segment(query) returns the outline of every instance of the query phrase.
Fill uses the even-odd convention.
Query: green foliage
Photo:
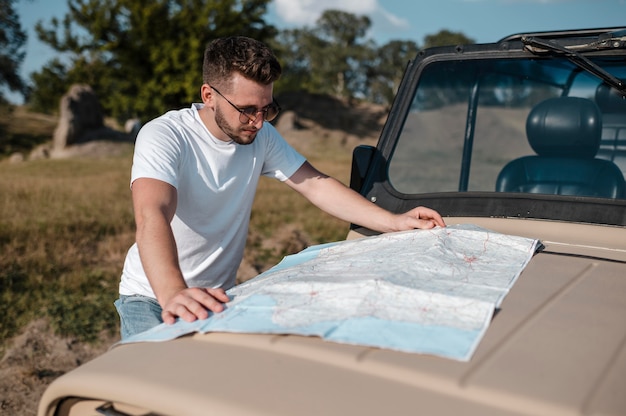
[[[326,10],[312,28],[293,29],[282,31],[274,41],[272,46],[281,59],[285,70],[283,78],[277,83],[277,90],[281,92],[303,90],[313,93],[327,94],[339,97],[364,99],[374,103],[388,104],[392,101],[408,61],[414,58],[418,50],[418,45],[412,41],[392,41],[379,48],[374,42],[365,38],[371,24],[369,18],[335,10]]]
[[[114,273],[98,270],[87,270],[79,272],[87,274],[83,275],[70,276],[66,282],[56,282],[56,285],[52,285],[52,293],[46,303],[47,307],[45,313],[49,318],[53,328],[57,334],[70,337],[74,336],[83,341],[93,342],[97,340],[103,331],[114,333],[118,327],[117,323],[119,318],[112,304],[118,296],[118,289],[115,283],[118,278],[119,273]]]
[[[33,73],[31,76],[33,82],[36,87],[35,92],[30,93],[27,97],[26,100],[34,111],[50,114],[56,112],[59,106],[60,97],[67,92],[67,87],[71,82],[68,77],[68,71],[65,66],[57,58],[48,63],[40,72]]]
[[[424,43],[424,48],[427,48],[439,46],[450,46],[468,44],[475,43],[475,40],[466,36],[460,32],[455,32],[445,29],[435,34],[425,36]]]
[[[337,96],[350,98],[354,96],[355,91],[363,91],[366,81],[361,67],[361,63],[371,58],[372,44],[366,42],[364,38],[371,25],[370,19],[366,16],[358,16],[348,13],[335,10],[326,10],[318,20],[316,31],[318,38],[328,45],[325,51],[313,60],[313,64],[321,64],[319,70],[320,76],[329,80],[326,84],[334,88],[330,92]]]
[[[314,91],[313,78],[313,74],[310,68],[310,59],[306,42],[308,42],[310,34],[308,30],[298,29],[281,30],[276,37],[268,43],[279,58],[283,69],[283,73],[281,79],[275,83],[275,94],[293,91],[303,90],[310,91]]]
[[[369,94],[368,98],[373,102],[383,104],[392,102],[394,98],[402,78],[404,71],[410,60],[413,60],[419,50],[417,44],[412,41],[406,41],[394,40],[380,47],[375,55],[376,57],[374,61],[370,63],[367,69],[369,84]]]
[[[53,62],[32,78],[35,86],[30,99],[41,108],[59,100],[72,83],[87,83],[96,91],[106,112],[121,121],[131,117],[149,119],[170,109],[183,107],[196,100],[199,94],[204,46],[214,38],[231,35],[246,35],[263,41],[274,37],[277,31],[263,20],[269,0],[156,0],[149,2],[138,2],[134,0],[68,0],[69,12],[61,22],[53,18],[47,27],[40,23],[37,27],[39,39],[65,55],[66,60]],[[40,89],[48,82],[53,90]],[[66,71],[58,71],[60,64]],[[62,91],[58,90],[58,84],[63,85]]]
[[[279,38],[281,57],[285,61],[286,83],[290,85],[296,85],[300,84],[300,88],[313,92],[343,97],[351,97],[363,90],[366,83],[365,74],[362,70],[361,63],[369,59],[372,53],[372,44],[364,40],[365,35],[371,24],[370,20],[365,16],[359,16],[336,10],[327,10],[321,16],[316,23],[315,27],[287,31]]]
[[[269,0],[157,0],[150,2],[138,2],[134,0],[68,0],[69,12],[62,20],[53,19],[46,25],[40,22],[37,26],[38,37],[61,53],[61,57],[50,62],[40,71],[32,75],[33,88],[27,102],[37,111],[56,112],[60,97],[75,83],[89,84],[98,95],[106,113],[121,122],[137,117],[145,121],[172,109],[188,106],[190,102],[197,101],[202,80],[201,73],[204,45],[213,38],[230,35],[245,35],[267,42],[279,56],[284,69],[282,79],[276,83],[276,93],[303,91],[340,97],[362,99],[381,104],[390,104],[394,97],[407,62],[415,56],[420,47],[413,41],[394,40],[380,47],[365,37],[371,25],[370,18],[336,10],[326,10],[314,26],[280,31],[265,23],[264,18]],[[425,37],[425,47],[474,42],[461,33],[445,30]]]
[[[24,85],[23,81],[19,75],[19,68],[24,58],[25,54],[24,47],[27,37],[26,33],[22,29],[19,20],[14,8],[15,0],[0,0],[0,88],[5,87],[12,91],[24,92]],[[1,88],[0,90],[0,103],[5,101]]]

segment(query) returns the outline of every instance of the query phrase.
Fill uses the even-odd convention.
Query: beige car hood
[[[531,260],[498,311],[471,361],[464,363],[436,357],[326,342],[314,337],[214,333],[188,336],[169,342],[131,344],[120,346],[55,381],[45,394],[40,404],[40,415],[50,415],[56,405],[69,397],[95,399],[73,407],[77,411],[82,406],[93,408],[100,400],[129,404],[160,414],[183,415],[225,414],[230,415],[350,415],[389,414],[468,415],[626,415],[626,234],[623,228],[554,224],[538,221],[485,220],[471,219],[475,223],[498,231],[538,238],[547,246]],[[64,409],[70,409],[79,399],[64,401]]]

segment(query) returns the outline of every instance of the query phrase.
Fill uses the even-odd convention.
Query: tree
[[[34,111],[49,112],[53,109],[56,110],[59,106],[59,99],[67,90],[67,70],[64,64],[57,59],[54,59],[49,63],[39,72],[33,73],[31,76],[32,83],[37,86],[34,93],[28,94],[27,101]]]
[[[417,44],[412,41],[392,40],[378,49],[376,55],[376,60],[369,64],[368,71],[369,87],[368,98],[375,103],[390,104],[394,98],[407,65],[410,60],[414,59],[419,49]]]
[[[365,38],[371,24],[368,16],[360,16],[337,10],[325,10],[312,29],[307,27],[282,31],[275,40],[274,47],[280,57],[285,69],[283,78],[278,85],[281,91],[300,89],[307,91],[351,98],[363,98],[376,103],[390,104],[394,98],[403,74],[408,62],[418,54],[419,46],[412,40],[393,40],[378,48],[374,42]],[[443,30],[436,34],[425,36],[426,47],[438,45],[465,43],[473,43],[473,40],[460,33]]]
[[[275,40],[274,48],[280,58],[285,70],[279,85],[281,91],[298,89],[335,96],[352,97],[356,95],[364,96],[367,82],[366,71],[362,63],[371,58],[374,49],[371,42],[362,41],[371,23],[367,16],[358,16],[338,10],[326,10],[320,17],[313,28],[307,27],[282,31]]]
[[[378,49],[375,55],[376,59],[368,65],[368,71],[369,86],[368,95],[368,99],[377,103],[389,104],[393,101],[403,74],[409,61],[415,58],[420,48],[415,42],[408,40],[392,40]],[[474,43],[473,39],[467,37],[460,32],[452,32],[448,30],[443,30],[437,33],[425,36],[424,41],[424,48],[440,46]]]
[[[314,91],[315,87],[311,70],[311,61],[309,51],[309,42],[314,41],[315,37],[311,34],[310,29],[289,29],[280,31],[270,44],[273,50],[280,59],[283,70],[282,77],[275,85],[275,93],[291,91]]]
[[[460,32],[453,32],[449,30],[445,29],[435,34],[430,35],[426,35],[424,39],[424,48],[428,48],[438,46],[450,46],[475,43],[475,40],[466,36]]]
[[[371,57],[372,45],[362,41],[371,25],[370,19],[366,16],[360,16],[337,10],[326,10],[318,20],[313,33],[316,37],[313,47],[310,51],[311,55],[311,69],[315,79],[319,85],[320,90],[337,96],[352,97],[365,89],[366,75],[361,63]]]
[[[148,1],[126,0],[68,0],[69,12],[61,22],[53,18],[47,27],[39,22],[36,28],[40,39],[67,57],[67,61],[55,60],[32,78],[36,87],[31,98],[33,102],[48,105],[52,98],[40,96],[53,94],[55,103],[72,83],[89,83],[98,95],[106,112],[120,120],[132,117],[151,118],[167,110],[181,107],[198,100],[202,77],[201,73],[204,48],[211,39],[231,35],[243,35],[266,41],[276,35],[276,29],[263,20],[269,0],[156,0]],[[47,83],[51,85],[63,85],[63,91],[39,90]],[[66,67],[65,73],[59,70],[59,65]]]
[[[16,12],[14,8],[15,0],[0,0],[0,88],[7,88],[11,91],[25,93],[25,85],[19,74],[19,69],[25,55],[24,46],[27,39],[27,35],[22,29]],[[0,101],[5,101],[4,95],[0,89]]]

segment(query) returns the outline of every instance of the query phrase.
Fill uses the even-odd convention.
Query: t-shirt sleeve
[[[147,178],[158,179],[178,188],[178,173],[181,157],[181,147],[180,142],[176,139],[177,135],[172,131],[172,127],[158,119],[156,119],[143,126],[136,139],[131,174],[131,188],[133,182],[139,178]]]
[[[273,126],[267,122],[263,129],[266,130],[267,138],[268,142],[266,152],[267,152],[262,171],[262,175],[284,181],[293,175],[303,164],[307,159],[289,145]]]

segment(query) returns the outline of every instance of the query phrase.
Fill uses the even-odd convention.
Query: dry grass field
[[[26,155],[32,147],[50,140],[56,125],[56,118],[28,112],[24,107],[12,111],[0,110],[0,354],[0,415],[34,415],[39,398],[46,386],[57,377],[104,351],[118,339],[117,315],[112,304],[116,297],[120,270],[126,251],[134,240],[134,227],[128,182],[133,146],[126,144],[113,156],[107,156],[13,162],[10,156],[20,152]],[[285,111],[277,122],[277,127],[291,144],[307,157],[317,168],[347,183],[349,179],[351,151],[359,143],[375,143],[384,120],[384,109],[364,104],[344,102],[327,97],[293,94],[279,98]],[[347,234],[348,225],[321,212],[277,181],[262,179],[254,204],[247,247],[238,275],[242,282],[273,266],[285,255],[299,251],[309,245],[342,239]]]

